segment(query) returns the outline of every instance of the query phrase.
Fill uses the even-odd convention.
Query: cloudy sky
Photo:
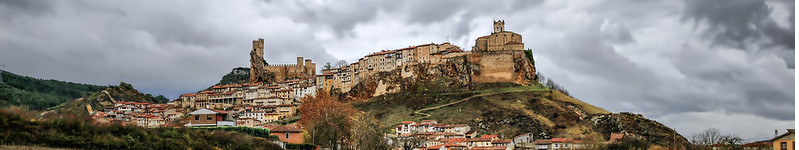
[[[711,127],[752,140],[769,138],[775,129],[793,128],[795,115],[794,1],[776,0],[664,0],[660,1],[646,0],[537,1],[533,0],[497,2],[493,0],[474,1],[444,0],[380,1],[319,0],[213,1],[175,0],[107,1],[103,0],[51,1],[1,0],[0,5],[0,67],[5,70],[34,77],[113,86],[124,80],[145,92],[174,98],[181,93],[197,91],[215,83],[233,67],[247,66],[252,40],[263,37],[266,41],[266,60],[271,63],[293,63],[297,55],[311,58],[318,64],[340,60],[351,62],[371,52],[434,42],[439,43],[448,41],[467,49],[471,48],[475,38],[491,33],[492,19],[506,20],[506,29],[523,35],[526,46],[534,51],[538,71],[566,87],[574,97],[614,112],[635,112],[656,120],[676,129],[685,136]]]

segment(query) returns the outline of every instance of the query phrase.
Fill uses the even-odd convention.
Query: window
[[[780,149],[783,150],[787,150],[787,142],[781,142],[780,145]]]
[[[212,117],[212,115],[209,115],[205,118],[208,120],[213,120]]]
[[[195,120],[199,120],[200,116],[199,115],[195,115]]]
[[[288,139],[289,139],[289,133],[287,131],[285,134],[285,138]]]

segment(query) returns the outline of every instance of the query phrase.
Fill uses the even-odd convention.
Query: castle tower
[[[262,75],[264,67],[265,61],[263,58],[264,54],[264,39],[260,38],[258,40],[254,40],[253,43],[253,47],[250,53],[250,82],[259,82],[265,79],[263,77]]]
[[[315,74],[314,69],[315,71],[315,66],[313,65],[311,60],[309,59],[305,59],[304,61],[305,69],[304,67],[304,72],[303,72],[306,76],[311,77],[315,76]]]
[[[302,76],[304,73],[304,58],[302,57],[297,57],[297,66],[296,64],[297,70],[296,68],[297,74],[298,76]]]
[[[260,38],[258,40],[254,40],[253,43],[253,51],[255,51],[258,56],[262,58],[264,57],[264,39]]]
[[[504,24],[505,26],[504,20],[500,20],[498,21],[494,21],[493,24],[494,28],[494,32],[492,33],[498,33],[506,30],[504,30]]]

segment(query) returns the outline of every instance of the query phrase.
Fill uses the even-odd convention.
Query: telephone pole
[[[4,71],[3,69],[5,66],[5,64],[0,64],[0,83],[3,83],[3,80],[2,75]]]

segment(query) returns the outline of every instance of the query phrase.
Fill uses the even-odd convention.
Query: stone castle
[[[267,71],[274,74],[275,81],[284,81],[290,79],[303,79],[315,77],[316,73],[316,64],[312,62],[312,60],[301,57],[297,57],[297,61],[296,64],[277,64],[273,65],[265,63],[263,58],[264,54],[264,39],[253,40],[253,49],[251,50],[251,54],[250,81],[255,82],[263,82],[264,80],[261,75],[262,75]]]
[[[251,81],[262,81],[258,78],[264,69],[274,73],[278,81],[289,79],[304,79],[315,76],[317,88],[327,91],[335,89],[341,92],[347,92],[359,84],[367,86],[372,95],[378,95],[395,92],[401,90],[400,80],[405,78],[432,80],[443,77],[457,80],[464,85],[474,83],[507,82],[528,85],[535,79],[535,68],[531,58],[524,50],[524,46],[521,35],[516,33],[505,30],[504,21],[494,21],[494,28],[490,35],[477,38],[471,51],[465,51],[458,46],[446,42],[439,44],[432,43],[391,50],[384,50],[366,55],[356,62],[342,67],[322,70],[322,74],[316,75],[315,64],[308,60],[303,63],[302,57],[298,57],[296,65],[269,65],[258,61],[263,59],[263,39],[253,41],[252,59],[256,60],[251,60]]]

